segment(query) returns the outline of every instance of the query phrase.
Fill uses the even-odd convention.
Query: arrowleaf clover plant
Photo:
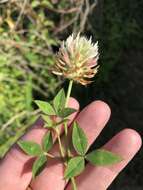
[[[77,190],[77,186],[76,184],[75,177],[79,175],[84,171],[85,167],[85,163],[88,162],[96,166],[106,166],[118,163],[123,159],[120,156],[108,151],[104,149],[100,149],[94,150],[88,153],[88,140],[84,131],[75,120],[72,124],[72,133],[70,137],[67,125],[68,125],[68,117],[72,114],[78,110],[68,107],[68,103],[74,81],[75,82],[86,85],[92,82],[91,78],[93,78],[97,72],[98,68],[97,61],[99,56],[97,43],[92,43],[91,38],[89,40],[83,36],[81,37],[79,33],[77,36],[73,35],[69,36],[65,42],[63,42],[56,57],[56,62],[52,72],[57,75],[60,75],[68,79],[69,79],[69,83],[68,90],[66,96],[64,89],[61,89],[52,101],[48,102],[37,100],[35,102],[41,111],[41,116],[44,121],[44,128],[47,128],[47,133],[43,137],[42,141],[40,145],[34,142],[26,141],[19,141],[18,144],[21,149],[27,154],[36,158],[33,164],[32,173],[34,178],[41,172],[48,163],[48,159],[58,159],[64,164],[65,170],[63,175],[65,180],[71,180],[73,186],[73,190]],[[59,145],[59,156],[51,154],[50,151],[52,149],[55,140],[52,138],[56,136],[57,137],[57,141]],[[62,126],[64,126],[64,142],[61,140],[60,133],[62,129]]]

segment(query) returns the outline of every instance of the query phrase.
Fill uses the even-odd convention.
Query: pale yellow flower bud
[[[86,85],[92,82],[90,79],[94,77],[98,70],[97,61],[99,56],[98,51],[98,43],[92,43],[91,39],[92,38],[88,39],[78,34],[77,36],[71,35],[67,38],[67,40],[63,42],[56,57],[56,62],[53,71],[52,71],[54,74],[64,76],[64,77],[77,82],[83,85]]]

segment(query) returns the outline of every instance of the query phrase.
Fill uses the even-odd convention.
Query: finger
[[[104,149],[106,149],[119,155],[123,158],[123,161],[117,164],[113,165],[109,167],[93,167],[92,165],[88,164],[83,174],[77,178],[77,180],[78,190],[88,190],[88,189],[92,190],[96,189],[101,190],[106,190],[110,185],[115,178],[119,173],[128,163],[134,156],[137,153],[141,146],[141,138],[137,132],[131,129],[125,129],[119,133],[108,142],[104,147]],[[67,189],[68,190],[72,190],[71,185],[69,185]]]
[[[76,119],[81,127],[82,127],[86,134],[88,138],[89,147],[92,144],[95,139],[99,134],[107,122],[110,116],[110,109],[106,103],[99,101],[95,101],[85,108],[81,112]],[[62,163],[59,163],[55,164],[54,161],[49,162],[47,168],[32,182],[32,186],[34,190],[45,190],[50,189],[59,190],[63,190],[66,184],[66,183],[63,179],[64,168]]]
[[[11,150],[6,156],[3,160],[0,165],[0,178],[1,176],[0,185],[0,190],[25,190],[29,183],[30,183],[32,175],[31,170],[33,160],[28,158],[31,158],[25,154],[16,146],[11,149]],[[24,135],[22,139],[24,140],[28,140],[40,143],[43,136],[47,130],[43,128],[43,122],[41,119],[36,122],[36,123],[29,131],[26,135]],[[71,98],[69,104],[69,106],[78,110],[79,109],[79,105],[77,101],[75,99]],[[70,118],[70,122],[73,120],[76,115],[76,113],[73,113]]]

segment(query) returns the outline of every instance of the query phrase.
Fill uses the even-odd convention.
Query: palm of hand
[[[31,168],[33,160],[26,155],[16,146],[14,146],[11,150],[1,162],[0,167],[0,190],[26,190],[30,184],[32,190],[71,190],[71,185],[63,180],[63,163],[54,163],[53,161],[49,161],[47,168],[34,180],[31,181],[32,177]],[[134,156],[141,146],[141,139],[137,132],[131,129],[125,129],[119,133],[115,136],[106,144],[104,146],[105,149],[112,151],[122,156],[124,159],[121,163],[108,167],[93,167],[88,164],[85,171],[77,178],[78,190],[95,190],[93,189],[103,190],[107,189],[112,182],[119,173],[127,164]],[[106,103],[99,101],[95,101],[82,110],[80,113],[73,114],[70,118],[70,123],[76,118],[76,119],[87,135],[89,145],[91,145],[100,133],[106,124],[109,119],[110,115],[110,109]],[[40,143],[42,137],[47,130],[42,128],[43,122],[39,119],[30,130],[22,139],[31,140]],[[79,110],[79,105],[75,99],[71,98],[69,106]],[[56,152],[57,150],[57,146],[55,143],[55,148],[51,151]]]

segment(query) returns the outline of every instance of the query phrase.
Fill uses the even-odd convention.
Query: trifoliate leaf
[[[74,122],[73,126],[72,137],[72,142],[75,149],[77,153],[81,155],[85,155],[85,154],[87,150],[88,143],[87,138],[82,128],[79,127],[78,123]]]
[[[45,155],[42,155],[36,159],[34,163],[32,169],[32,173],[34,179],[42,170],[43,170],[45,165],[47,161],[47,159]]]
[[[64,89],[61,89],[55,97],[53,101],[53,104],[56,111],[58,114],[58,111],[63,109],[65,105],[65,101],[66,101]]]
[[[51,104],[47,102],[39,100],[36,100],[35,102],[38,106],[42,112],[48,115],[55,115],[55,111]]]
[[[51,116],[46,115],[42,115],[43,120],[47,123],[46,124],[45,126],[48,128],[54,127],[53,126],[53,120],[49,117]]]
[[[64,118],[69,116],[73,113],[77,111],[76,109],[72,108],[65,108],[63,109],[58,111],[58,116]]]
[[[36,142],[26,141],[19,141],[18,144],[22,150],[26,153],[31,156],[38,156],[42,154],[43,152],[39,144],[35,143]]]
[[[77,176],[84,170],[85,166],[85,161],[83,157],[77,156],[79,157],[75,157],[69,160],[67,167],[65,171],[64,176],[65,179],[69,179],[73,177]]]
[[[53,141],[51,132],[49,130],[44,136],[42,140],[42,143],[43,149],[46,153],[47,152],[51,149],[53,145]]]
[[[92,164],[98,166],[103,166],[115,164],[123,160],[122,159],[120,156],[113,153],[109,151],[102,149],[97,149],[99,150],[95,150],[90,153],[85,156],[87,157],[85,157],[87,161],[88,161]]]

